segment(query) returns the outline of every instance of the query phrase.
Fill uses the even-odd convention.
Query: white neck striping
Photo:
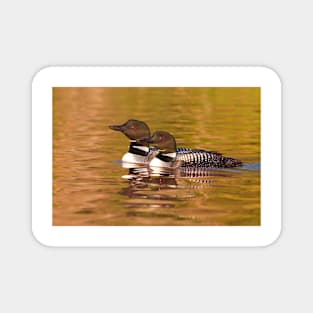
[[[145,152],[149,152],[149,147],[143,146],[131,146],[134,148]]]
[[[167,154],[163,153],[162,154],[163,156],[167,156],[172,158],[176,158],[176,152],[171,152],[173,153],[165,153]]]

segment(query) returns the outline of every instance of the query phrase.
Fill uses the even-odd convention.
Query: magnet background
[[[174,311],[255,312],[290,310],[295,311],[312,311],[311,291],[312,273],[312,222],[311,185],[312,167],[310,167],[312,122],[311,74],[313,69],[311,37],[312,22],[309,2],[264,1],[260,3],[243,1],[206,2],[202,1],[160,1],[153,3],[142,1],[87,2],[75,1],[46,3],[31,0],[27,2],[11,1],[2,2],[0,12],[1,53],[0,57],[1,103],[0,107],[1,171],[0,181],[2,217],[0,222],[1,266],[1,296],[0,310],[4,312],[30,311],[35,312],[123,312],[127,311],[146,312]],[[283,230],[280,240],[268,248],[166,248],[125,249],[91,248],[47,248],[36,242],[31,233],[31,79],[39,69],[49,65],[266,65],[278,71],[283,83]]]

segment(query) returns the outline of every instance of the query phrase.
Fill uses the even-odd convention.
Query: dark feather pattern
[[[230,157],[226,157],[219,153],[214,151],[198,150],[189,150],[185,151],[180,151],[176,156],[176,160],[179,164],[180,167],[190,167],[194,166],[201,167],[224,168],[240,166],[243,165],[241,161]]]

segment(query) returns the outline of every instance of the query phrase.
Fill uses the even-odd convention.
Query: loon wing
[[[191,151],[192,149],[184,147],[180,147],[176,148],[176,150],[177,153],[188,151]]]
[[[200,166],[209,167],[231,167],[243,165],[241,161],[231,158],[223,156],[221,153],[214,151],[210,151],[198,149],[196,150],[184,151],[177,153],[176,160],[181,162],[179,163],[184,167],[189,166],[193,166],[202,167]]]
[[[210,151],[202,149],[189,149],[189,152],[193,152],[197,153],[195,152],[202,153],[206,153],[218,156],[222,156],[222,154],[216,151]],[[188,150],[187,151],[188,153]]]

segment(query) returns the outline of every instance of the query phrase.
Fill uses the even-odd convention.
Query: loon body
[[[136,164],[148,164],[158,154],[158,150],[155,148],[149,148],[149,144],[144,143],[140,143],[140,139],[150,137],[150,130],[148,126],[145,122],[137,120],[131,119],[123,124],[119,125],[113,125],[107,126],[113,130],[122,132],[125,136],[129,138],[130,142],[128,152],[123,155],[122,160],[123,163]],[[175,152],[179,153],[191,150],[186,148],[177,148]]]
[[[176,141],[174,137],[170,133],[163,131],[157,131],[150,137],[142,139],[138,141],[143,144],[150,144],[158,149],[159,151],[149,163],[150,167],[172,168],[183,167],[193,167],[222,168],[237,167],[242,165],[242,161],[232,158],[223,156],[223,155],[217,152],[197,149],[192,149],[181,151],[177,154],[176,147]]]

